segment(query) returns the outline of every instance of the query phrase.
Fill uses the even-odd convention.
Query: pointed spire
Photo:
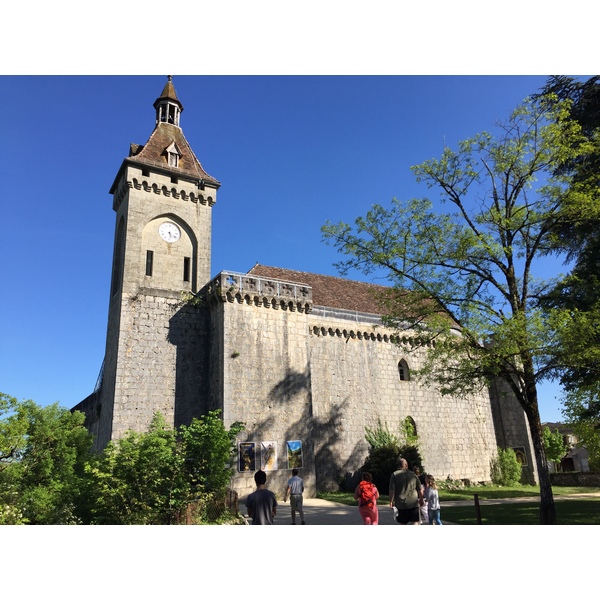
[[[172,77],[170,74],[161,94],[156,100],[153,105],[156,110],[156,124],[163,123],[170,123],[180,127],[180,115],[183,110],[183,106],[177,96],[175,88],[172,81]]]

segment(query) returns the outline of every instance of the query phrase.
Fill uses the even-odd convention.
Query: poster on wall
[[[297,440],[295,441],[287,441],[287,455],[288,469],[298,468],[302,468],[303,464],[302,451],[302,442]]]
[[[261,442],[261,469],[265,471],[277,470],[277,443],[272,441],[267,442]]]
[[[524,447],[514,447],[513,449],[516,455],[518,461],[521,465],[522,466],[528,466],[526,455]]]
[[[256,444],[253,442],[246,442],[242,443],[239,443],[238,450],[238,466],[239,472],[256,471],[255,456],[256,455],[255,448]]]

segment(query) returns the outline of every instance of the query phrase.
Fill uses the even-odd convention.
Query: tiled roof
[[[221,183],[206,172],[192,150],[183,133],[179,127],[168,123],[158,123],[145,146],[132,145],[131,150],[133,154],[124,161],[167,169],[175,173],[203,180],[219,187]],[[165,151],[174,141],[180,153],[179,164],[176,168],[168,166],[168,158]]]
[[[296,271],[277,267],[272,267],[258,264],[249,270],[247,274],[259,277],[270,278],[296,283],[301,283],[312,287],[313,301],[315,305],[373,314],[382,314],[382,309],[377,299],[377,294],[391,289],[387,287],[330,276]]]
[[[159,102],[164,99],[169,100],[176,102],[179,106],[181,111],[183,111],[183,106],[179,100],[177,96],[175,88],[172,81],[172,77],[170,75],[167,81],[160,96],[155,100],[154,107],[156,108]]]

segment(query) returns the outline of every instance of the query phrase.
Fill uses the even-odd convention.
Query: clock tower
[[[183,356],[193,350],[179,332],[182,327],[191,334],[198,321],[191,319],[187,324],[177,314],[186,293],[195,293],[209,281],[211,274],[211,233],[212,211],[220,183],[205,171],[186,139],[181,128],[182,106],[170,75],[161,93],[154,103],[156,126],[145,145],[131,144],[128,158],[124,159],[110,190],[116,218],[106,349],[99,390],[100,398],[96,427],[97,445],[101,448],[130,429],[141,431],[146,430],[155,412],[162,412],[170,424],[190,417],[198,400],[189,396],[201,392],[181,389],[176,376]],[[177,416],[176,403],[186,407],[180,420]]]

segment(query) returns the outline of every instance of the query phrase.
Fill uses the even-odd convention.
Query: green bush
[[[381,495],[387,495],[389,491],[389,484],[390,476],[397,468],[399,456],[399,449],[397,445],[388,445],[370,449],[369,453],[365,462],[361,469],[361,472],[367,472],[371,473],[374,482]]]
[[[397,447],[399,444],[399,440],[397,436],[390,432],[387,423],[382,423],[381,419],[378,419],[377,426],[373,429],[365,426],[365,438],[370,447],[370,450],[388,447]]]
[[[369,446],[369,454],[359,472],[359,476],[363,472],[371,473],[373,480],[381,495],[387,495],[389,491],[389,483],[391,474],[398,469],[398,462],[401,457],[406,459],[411,470],[417,465],[424,473],[422,461],[418,448],[418,438],[413,420],[409,416],[400,423],[400,435],[397,436],[390,431],[387,424],[378,419],[377,425],[373,430],[365,426],[365,438]],[[340,485],[340,490],[347,486],[348,477],[346,477],[345,486]]]
[[[498,485],[509,486],[520,482],[522,474],[522,467],[517,458],[516,454],[512,448],[505,448],[507,449],[498,448],[498,454],[496,459],[492,460],[491,471],[492,482]]]
[[[371,448],[364,464],[361,468],[361,472],[370,472],[373,478],[373,482],[382,496],[389,494],[389,483],[391,474],[398,469],[398,462],[400,458],[405,458],[409,464],[409,468],[412,469],[417,466],[424,472],[421,456],[417,447],[410,445],[399,446],[391,444],[386,446],[382,446],[378,448]]]

